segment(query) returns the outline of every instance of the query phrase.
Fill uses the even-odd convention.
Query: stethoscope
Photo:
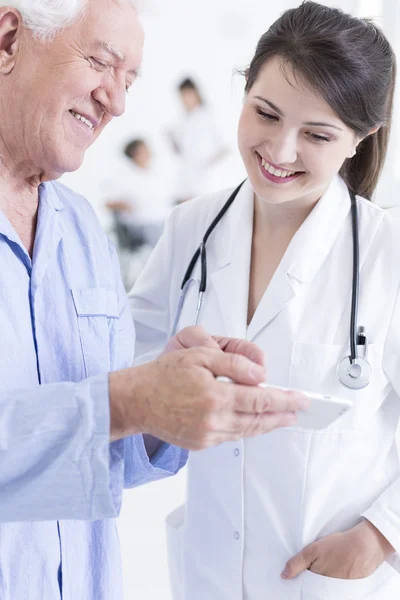
[[[350,355],[343,358],[339,363],[336,371],[337,377],[344,386],[357,390],[365,388],[370,383],[372,376],[372,368],[368,360],[368,343],[365,328],[357,325],[359,290],[359,226],[357,200],[355,194],[349,190],[351,201],[353,249],[353,272],[350,329]],[[193,272],[199,258],[201,263],[201,275],[194,324],[198,324],[204,301],[204,297],[207,287],[207,264],[206,245],[210,236],[222,219],[236,198],[244,182],[242,182],[234,191],[217,215],[207,230],[199,247],[192,258],[182,281],[181,292],[173,328],[172,335],[176,334],[179,322],[188,290],[193,283],[197,283],[196,279],[192,277]],[[364,350],[363,356],[358,355],[358,346],[362,346]]]

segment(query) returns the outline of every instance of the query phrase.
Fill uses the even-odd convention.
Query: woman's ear
[[[0,10],[0,74],[8,74],[13,70],[18,49],[19,43],[19,35],[22,25],[22,19],[20,13],[15,9],[8,7],[2,7]]]
[[[357,137],[357,140],[352,153],[350,154],[349,154],[348,158],[352,158],[356,154],[358,145],[367,137],[374,134],[375,133],[379,130],[381,126],[377,126],[372,129],[369,132],[365,137]]]

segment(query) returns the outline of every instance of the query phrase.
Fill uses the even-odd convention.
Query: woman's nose
[[[283,165],[288,166],[295,163],[298,157],[297,146],[297,139],[294,135],[284,134],[277,135],[270,139],[266,145],[266,151],[271,160],[275,165],[279,166]]]

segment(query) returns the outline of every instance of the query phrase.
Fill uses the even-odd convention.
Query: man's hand
[[[245,340],[241,339],[228,338],[209,335],[204,328],[197,326],[191,326],[183,329],[176,334],[168,343],[163,353],[167,353],[175,351],[198,347],[205,347],[245,356],[257,364],[264,366],[264,354],[258,346]],[[147,453],[150,458],[157,452],[163,442],[151,435],[144,433],[143,437]]]
[[[309,570],[314,573],[331,578],[348,579],[359,579],[368,577],[395,551],[388,541],[370,522],[365,520],[346,532],[332,534],[308,546],[288,562],[282,574],[283,579],[292,579],[305,570]]]
[[[140,433],[146,433],[161,440],[192,450],[207,448],[228,441],[266,433],[276,428],[292,425],[296,422],[295,411],[308,407],[309,401],[299,393],[257,387],[265,378],[265,369],[245,356],[221,351],[220,344],[238,349],[241,344],[237,341],[215,341],[219,348],[201,347],[172,351],[159,357],[156,361],[141,366],[110,374],[111,424],[111,438],[117,439]],[[229,384],[216,381],[217,376],[231,377],[237,384]]]
[[[243,355],[253,362],[264,367],[264,353],[257,345],[242,339],[213,336],[209,335],[201,326],[192,326],[185,328],[176,334],[168,343],[163,353],[180,350],[198,347],[205,347],[218,350],[219,349],[228,353]]]

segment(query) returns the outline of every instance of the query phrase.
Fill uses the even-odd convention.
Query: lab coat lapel
[[[278,267],[278,268],[260,302],[247,329],[247,339],[251,340],[275,318],[295,296],[298,285],[297,281],[292,281],[290,277],[284,268]]]
[[[293,238],[264,295],[248,327],[247,338],[252,340],[283,310],[296,295],[303,285],[310,283],[320,268],[335,242],[350,209],[350,197],[346,185],[338,176],[331,184],[326,192]]]
[[[246,181],[232,206],[226,215],[225,222],[221,221],[221,229],[215,237],[219,239],[219,243],[214,245],[216,270],[211,274],[210,278],[215,298],[219,306],[221,316],[225,325],[226,336],[246,338],[249,283],[253,222],[254,200],[253,191],[248,181]]]

